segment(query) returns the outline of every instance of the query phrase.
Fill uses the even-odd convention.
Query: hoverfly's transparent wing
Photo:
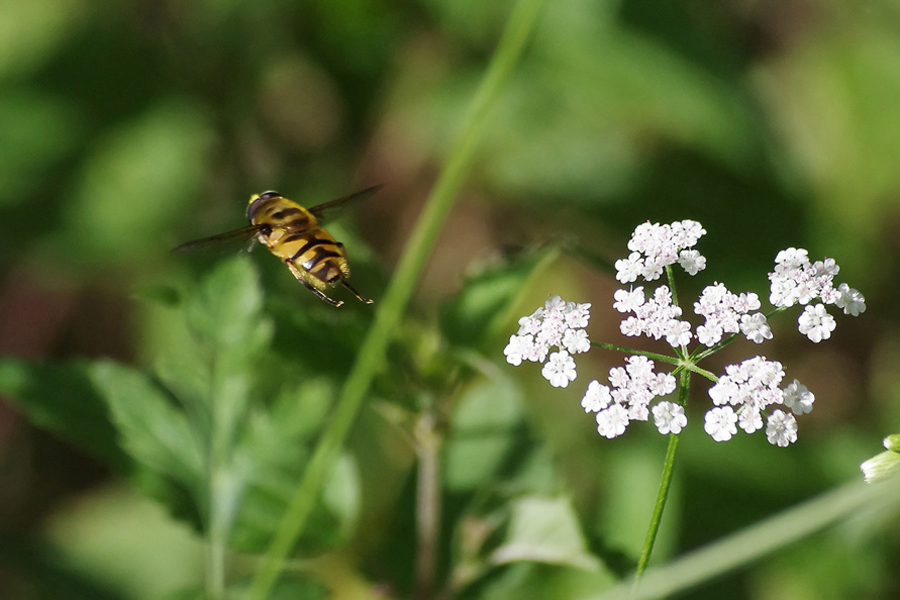
[[[326,213],[331,217],[335,216],[336,210],[353,203],[364,201],[373,195],[383,187],[383,185],[377,185],[354,193],[307,209],[321,222]]]
[[[267,227],[266,225],[253,225],[244,228],[227,232],[213,236],[188,242],[177,247],[171,250],[172,253],[191,253],[195,252],[220,251],[236,247],[243,243],[254,239],[259,232]],[[252,244],[247,249],[252,249]]]

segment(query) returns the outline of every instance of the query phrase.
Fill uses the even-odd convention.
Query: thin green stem
[[[652,352],[625,347],[623,347],[603,342],[595,342],[591,341],[591,346],[599,347],[604,349],[617,351],[629,354],[634,354],[646,356],[649,358],[676,365],[682,365],[682,360],[678,358]]]
[[[639,581],[648,565],[658,533],[671,484],[672,474],[674,469],[675,457],[680,434],[670,434],[666,456],[656,501],[641,554],[638,561],[635,578],[635,585]],[[679,404],[686,405],[689,392],[691,371],[683,370],[680,375],[679,390]]]
[[[417,425],[417,454],[418,458],[416,488],[416,580],[414,597],[418,600],[427,600],[433,597],[439,541],[441,511],[440,494],[439,456],[442,439],[437,429],[436,408],[431,400],[424,410]]]
[[[459,136],[412,233],[399,263],[340,395],[334,414],[317,446],[271,544],[253,581],[249,594],[250,600],[263,600],[269,593],[281,569],[282,564],[303,528],[312,509],[317,493],[336,460],[348,432],[376,373],[382,365],[388,344],[393,338],[427,259],[458,191],[466,178],[475,155],[474,151],[488,127],[488,119],[517,62],[536,24],[544,0],[519,0],[508,21],[497,49],[468,111]]]
[[[686,360],[678,364],[680,366],[687,370],[697,374],[713,382],[718,382],[718,376],[707,370],[699,367],[695,363],[690,360]]]
[[[674,272],[670,264],[665,269],[669,286],[672,296],[672,301],[674,306],[679,306],[678,301],[676,286],[675,285]]]
[[[632,600],[649,600],[695,590],[702,584],[740,568],[745,568],[759,559],[820,531],[864,514],[878,514],[892,509],[900,492],[900,478],[881,484],[869,485],[856,481],[831,490],[681,557],[665,565],[649,570],[638,587],[633,584],[618,585],[592,598],[592,600],[617,600],[628,597]]]

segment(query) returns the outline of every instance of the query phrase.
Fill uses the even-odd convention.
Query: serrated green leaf
[[[139,464],[166,477],[175,479],[190,490],[199,489],[203,481],[204,465],[203,451],[196,436],[183,412],[173,404],[173,400],[168,397],[143,374],[130,368],[108,361],[92,363],[88,369],[91,381],[108,404],[113,419],[118,429],[121,444]]]
[[[585,539],[570,499],[565,497],[550,498],[535,496],[530,496],[517,499],[511,505],[511,516],[506,538],[503,544],[492,553],[491,559],[496,565],[522,561],[529,561],[568,566],[588,570],[596,570],[602,565],[597,557],[587,552]]]
[[[511,310],[528,279],[558,256],[559,251],[555,246],[516,256],[499,265],[490,267],[467,279],[461,292],[443,308],[440,325],[448,339],[455,344],[480,348],[497,339],[512,317]]]
[[[312,434],[319,429],[327,407],[331,404],[334,389],[320,380],[303,385],[299,393],[281,395],[269,411],[256,411],[238,448],[236,465],[246,485],[242,508],[237,517],[232,542],[234,546],[246,551],[260,551],[265,548],[281,523],[281,518],[306,467],[313,440]],[[359,478],[352,460],[345,455],[334,469],[320,496],[314,512],[315,517],[295,546],[295,552],[305,554],[321,551],[347,539],[354,527],[360,510],[360,489]]]
[[[66,365],[44,365],[8,357],[0,360],[0,393],[10,396],[32,422],[40,427],[50,430],[88,450],[97,457],[120,470],[127,470],[130,460],[117,443],[117,434],[101,391],[96,388],[91,379],[89,366],[83,362]]]
[[[262,316],[263,298],[262,289],[256,271],[248,257],[241,256],[220,262],[210,274],[205,277],[197,293],[189,298],[186,308],[188,323],[201,339],[213,349],[219,360],[226,359],[229,365],[237,366],[241,361],[248,360],[259,353],[271,337],[271,324]]]

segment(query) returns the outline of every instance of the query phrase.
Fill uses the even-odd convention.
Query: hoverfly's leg
[[[303,275],[290,259],[284,261],[291,271],[297,280],[318,297],[322,300],[333,306],[338,307],[342,305],[343,301],[334,300],[325,295],[322,291],[318,289],[308,282],[306,280]]]
[[[331,298],[326,295],[320,290],[303,280],[299,279],[300,282],[308,289],[321,299],[326,302],[333,306],[337,307],[341,306],[344,302],[343,301],[335,300]]]
[[[341,279],[341,284],[354,294],[361,302],[368,304],[372,304],[373,300],[365,298],[350,285],[345,279]]]

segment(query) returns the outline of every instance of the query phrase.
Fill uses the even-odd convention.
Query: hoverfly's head
[[[252,223],[255,215],[264,202],[265,201],[274,198],[281,197],[281,194],[275,191],[267,191],[260,194],[255,194],[250,197],[247,209],[247,219]]]

